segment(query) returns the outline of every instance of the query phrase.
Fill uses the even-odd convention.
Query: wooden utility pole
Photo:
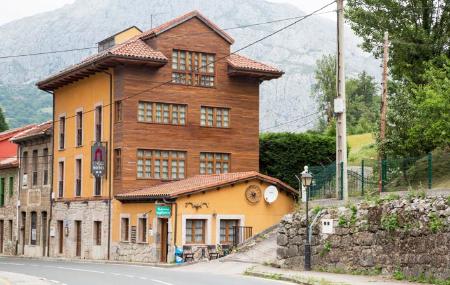
[[[338,197],[340,197],[339,193],[342,193],[342,198],[347,201],[348,197],[347,168],[347,147],[346,124],[346,107],[345,84],[344,53],[344,0],[337,0],[337,98],[335,99],[334,110],[337,116],[336,137],[336,171],[337,169],[336,178],[336,185]]]
[[[389,47],[389,43],[388,32],[384,32],[384,42],[383,61],[382,84],[381,108],[380,113],[381,111],[380,122],[380,136],[379,159],[379,191],[381,192],[383,189],[383,163],[382,163],[385,158],[385,148],[386,126],[387,100],[388,90],[388,67]]]

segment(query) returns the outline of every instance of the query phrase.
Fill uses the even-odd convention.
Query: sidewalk
[[[45,279],[27,275],[0,271],[0,285],[41,285],[58,284],[56,283],[51,283]]]
[[[339,274],[308,271],[310,272],[289,270],[260,265],[256,265],[248,268],[245,272],[246,275],[271,279],[292,282],[297,284],[312,285],[333,285],[337,284],[342,285],[401,285],[417,285],[420,284],[406,281],[398,281],[389,279],[383,276],[369,276],[355,275]]]

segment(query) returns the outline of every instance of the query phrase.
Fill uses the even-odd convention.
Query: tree
[[[2,132],[9,129],[7,122],[6,122],[2,108],[0,106],[0,132]]]
[[[418,84],[422,82],[422,75],[425,69],[425,63],[442,54],[450,56],[450,5],[450,1],[428,0],[348,0],[346,7],[346,16],[354,32],[363,39],[362,47],[365,51],[371,52],[379,59],[382,55],[382,48],[384,32],[388,31],[391,43],[389,63],[393,80],[408,80]]]
[[[326,55],[316,61],[315,78],[315,84],[312,85],[313,96],[319,105],[319,111],[323,111],[325,114],[325,122],[318,122],[321,126],[322,131],[332,123],[333,119],[333,101],[336,96],[336,57],[331,55]]]

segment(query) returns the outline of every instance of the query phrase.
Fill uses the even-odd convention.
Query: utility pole
[[[388,68],[389,46],[389,39],[387,30],[384,34],[384,44],[383,61],[382,84],[381,108],[380,113],[381,111],[380,122],[380,137],[379,160],[379,192],[382,192],[383,188],[383,163],[382,163],[385,158],[385,138],[386,126],[387,104],[387,100],[388,90],[387,86],[388,82]]]
[[[336,189],[338,198],[348,200],[347,166],[347,147],[346,124],[346,107],[345,84],[344,53],[344,0],[337,0],[337,97],[334,103],[334,111],[337,117],[336,128]],[[343,196],[339,196],[341,192]]]

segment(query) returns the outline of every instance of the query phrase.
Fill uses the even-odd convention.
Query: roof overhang
[[[124,56],[107,54],[92,61],[84,62],[67,70],[63,71],[37,83],[38,88],[45,91],[53,91],[58,88],[90,76],[98,72],[104,71],[119,64],[130,64],[154,67],[161,67],[167,63],[167,59],[151,59],[139,57]]]
[[[228,71],[228,75],[232,77],[248,77],[257,78],[261,80],[268,80],[280,78],[280,77],[285,73],[281,71],[279,72],[263,71],[252,69],[234,68],[236,67],[229,66]]]

